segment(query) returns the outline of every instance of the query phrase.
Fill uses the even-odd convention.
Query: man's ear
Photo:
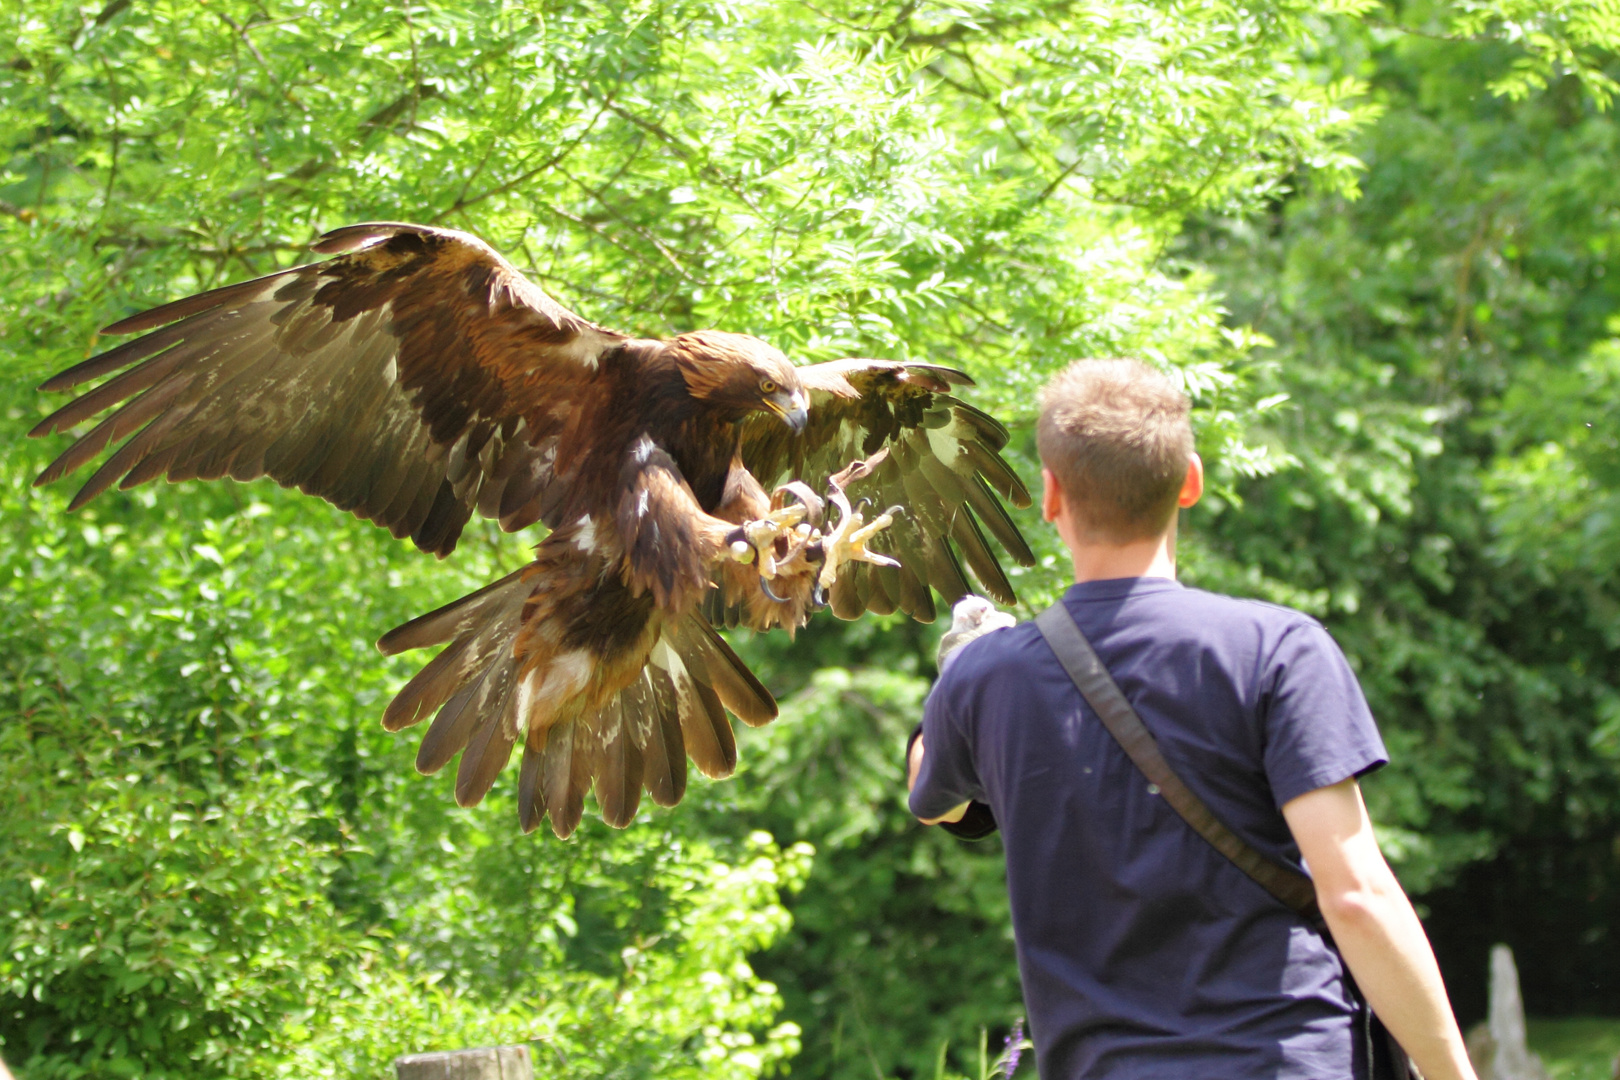
[[[1053,473],[1043,465],[1042,472],[1043,488],[1042,511],[1043,520],[1047,522],[1056,522],[1065,511],[1062,488]]]
[[[1187,508],[1198,502],[1204,490],[1204,469],[1201,459],[1197,453],[1193,453],[1190,458],[1184,482],[1178,497],[1178,507]]]

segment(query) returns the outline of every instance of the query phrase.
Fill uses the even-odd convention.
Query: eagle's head
[[[744,414],[757,411],[776,413],[795,432],[802,431],[808,419],[808,399],[794,365],[777,349],[752,336],[709,330],[681,334],[668,343],[691,396],[719,409]]]

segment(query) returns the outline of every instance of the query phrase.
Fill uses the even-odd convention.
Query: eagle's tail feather
[[[558,837],[570,836],[581,820],[586,794],[593,790],[604,822],[622,829],[634,820],[644,792],[657,804],[671,807],[681,800],[687,784],[687,756],[706,777],[728,777],[736,768],[737,746],[727,709],[752,726],[767,723],[778,714],[774,698],[701,614],[694,612],[661,623],[649,622],[639,650],[624,639],[631,652],[600,653],[561,646],[554,628],[564,615],[557,605],[596,604],[601,598],[568,588],[556,572],[521,571],[389,632],[378,645],[387,653],[447,642],[447,647],[402,688],[385,713],[385,726],[395,731],[436,713],[418,751],[417,768],[432,774],[460,754],[454,794],[462,806],[476,805],[488,792],[520,740],[525,744],[517,791],[521,827],[532,832],[548,816]],[[570,553],[547,545],[541,555],[566,558]],[[614,590],[617,581],[597,578],[598,586]]]
[[[418,750],[416,766],[421,773],[433,774],[462,752],[463,756],[457,773],[456,798],[465,807],[480,801],[508,759],[517,733],[513,714],[518,698],[513,644],[521,625],[522,608],[533,587],[519,570],[478,591],[396,628],[379,640],[379,647],[386,655],[449,641],[450,645],[418,672],[396,695],[384,712],[383,723],[388,730],[400,730],[438,711]]]
[[[710,687],[688,677],[685,681],[677,680],[677,687],[682,699],[679,714],[682,732],[688,753],[701,773],[712,779],[728,777],[734,772],[737,756],[735,735],[718,697]]]
[[[686,750],[679,720],[674,685],[666,671],[649,664],[643,670],[639,679],[622,692],[623,709],[634,739],[643,756],[643,773],[646,790],[656,804],[667,807],[677,805],[684,795],[687,779]]]
[[[590,786],[588,737],[581,738],[578,721],[567,719],[550,726],[544,733],[545,742],[541,757],[540,788],[554,833],[561,839],[571,835],[582,817],[585,790]]]
[[[526,743],[520,769],[518,792],[518,802],[520,825],[525,834],[535,831],[539,826],[545,814],[544,798],[539,797],[539,780],[542,762],[542,752]]]
[[[463,635],[475,625],[490,626],[504,621],[497,612],[505,612],[515,603],[519,609],[531,590],[522,579],[528,567],[524,567],[476,591],[430,612],[415,618],[388,632],[377,643],[377,648],[385,655],[394,655],[404,651],[445,643]]]
[[[761,726],[776,718],[778,710],[774,697],[770,693],[703,616],[692,614],[676,622],[665,631],[667,637],[693,676],[716,693],[723,705],[749,726]]]
[[[685,748],[700,772],[711,778],[729,777],[737,764],[735,737],[714,683],[726,685],[729,693],[739,690],[737,682],[715,677],[717,673],[728,671],[725,660],[705,634],[712,632],[695,613],[666,627],[663,639],[652,648],[648,665],[666,673],[675,693],[677,715]],[[743,707],[757,715],[762,703],[750,693],[742,692]]]
[[[626,828],[633,820],[639,805],[643,779],[643,758],[624,715],[622,691],[602,712],[602,760],[595,779],[595,792],[604,822],[616,828]]]
[[[482,676],[459,691],[442,707],[420,744],[416,761],[416,770],[425,775],[431,775],[450,762],[470,741],[491,686],[490,673],[486,671]]]
[[[470,740],[462,753],[456,776],[455,797],[459,806],[473,807],[482,800],[508,762],[517,737],[517,720],[513,712],[521,698],[512,675],[515,665],[509,660],[504,663],[493,664],[487,679],[494,687],[487,700],[492,700],[493,706],[482,709]]]

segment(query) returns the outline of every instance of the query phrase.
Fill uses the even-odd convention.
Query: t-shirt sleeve
[[[1303,621],[1286,632],[1273,651],[1264,685],[1269,688],[1263,706],[1265,738],[1264,767],[1278,807],[1307,792],[1361,776],[1388,762],[1387,753],[1357,679],[1336,642],[1319,624]]]
[[[909,798],[910,811],[919,818],[936,818],[964,802],[975,799],[985,801],[986,797],[973,764],[969,734],[959,722],[952,691],[957,681],[943,674],[925,701],[923,723],[924,758],[914,787]]]

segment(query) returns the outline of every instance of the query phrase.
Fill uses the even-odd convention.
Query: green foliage
[[[1368,165],[1359,202],[1313,186],[1258,220],[1210,222],[1190,234],[1186,255],[1212,264],[1236,318],[1272,338],[1263,386],[1291,399],[1269,415],[1265,431],[1302,463],[1284,478],[1241,486],[1242,502],[1212,504],[1201,576],[1228,588],[1250,589],[1321,615],[1354,658],[1395,760],[1368,788],[1387,849],[1410,889],[1431,894],[1432,926],[1465,1013],[1484,1009],[1477,973],[1491,941],[1509,939],[1523,956],[1565,956],[1525,970],[1530,1007],[1587,1010],[1620,1006],[1613,968],[1620,790],[1614,768],[1619,698],[1613,512],[1617,481],[1612,426],[1616,371],[1610,324],[1617,302],[1614,120],[1602,111],[1613,58],[1594,52],[1536,93],[1506,85],[1544,57],[1513,28],[1514,10],[1407,12],[1412,33],[1348,26],[1321,44],[1321,55],[1368,80],[1382,117],[1357,143]],[[1615,20],[1553,8],[1534,18],[1607,48]],[[1500,33],[1460,36],[1493,25]]]
[[[800,884],[812,852],[802,845],[783,853],[765,833],[750,836],[738,862],[722,862],[709,844],[684,841],[665,828],[640,826],[555,864],[537,859],[532,842],[503,829],[499,838],[485,836],[482,865],[458,874],[436,866],[440,880],[453,879],[458,892],[476,889],[482,902],[439,892],[429,925],[404,929],[399,939],[365,942],[371,951],[319,1005],[288,1017],[279,1054],[257,1064],[269,1074],[291,1077],[380,1075],[403,1049],[442,1049],[524,1041],[533,1042],[538,1074],[562,1077],[720,1077],[737,1080],[771,1071],[798,1051],[798,1027],[771,1021],[781,1003],[773,986],[754,977],[747,957],[770,944],[788,925],[777,892]],[[405,940],[434,940],[445,946],[506,951],[509,963],[482,973],[476,964],[451,970],[512,989],[493,1000],[448,987],[442,972],[395,962],[411,953]],[[523,877],[546,904],[490,886],[495,849],[504,846],[505,877]],[[501,923],[521,944],[463,931],[457,915]]]
[[[39,511],[23,485],[34,463],[12,463],[1,507],[5,533],[0,767],[10,798],[0,811],[1,988],[6,1055],[33,1075],[379,1075],[400,1052],[535,1039],[559,1076],[753,1076],[796,1049],[796,1028],[777,1021],[778,995],[747,963],[788,925],[778,896],[803,882],[810,849],[779,850],[767,835],[693,836],[679,815],[661,814],[620,835],[596,825],[590,841],[568,845],[521,836],[508,798],[469,814],[455,810],[444,786],[413,778],[409,745],[377,730],[374,718],[396,678],[366,645],[378,613],[390,621],[462,580],[361,527],[273,489],[251,502],[230,488],[198,491],[182,505],[151,497],[95,508],[78,520]],[[491,553],[468,552],[469,573],[493,573]]]
[[[1612,1080],[1615,1060],[1620,1059],[1620,1025],[1611,1019],[1581,1018],[1560,1020],[1530,1020],[1528,1024],[1528,1042],[1531,1049],[1541,1057],[1552,1080]]]
[[[34,1076],[142,1075],[147,1063],[194,1062],[219,1075],[237,1075],[239,1061],[274,1044],[283,1016],[294,1011],[326,966],[342,959],[344,944],[322,890],[329,850],[300,840],[309,816],[294,787],[271,776],[217,794],[185,785],[154,763],[121,761],[108,732],[77,730],[73,713],[46,709],[29,718],[40,726],[34,739],[18,724],[8,725],[4,747],[8,790],[23,792],[23,803],[7,808],[2,905],[8,925],[8,959],[2,968],[18,1049],[73,1047],[76,1053],[26,1063]]]
[[[861,668],[822,667],[799,693],[783,703],[783,720],[751,740],[742,796],[776,835],[802,837],[818,849],[814,883],[794,904],[795,932],[762,963],[763,972],[784,987],[791,1015],[815,1014],[817,1022],[804,1024],[807,1055],[833,1075],[903,1063],[918,1075],[930,1074],[938,1047],[955,1042],[958,1068],[971,1071],[966,1055],[974,1031],[990,1029],[999,1039],[1021,1011],[999,839],[964,846],[937,829],[920,836],[903,800],[897,760],[929,686],[911,655],[871,640]]]
[[[506,784],[473,812],[412,771],[413,740],[381,733],[375,717],[418,659],[382,660],[368,645],[382,631],[518,565],[526,542],[475,525],[452,560],[437,564],[320,504],[257,484],[111,493],[69,519],[65,491],[27,488],[49,451],[20,437],[49,406],[31,384],[97,349],[94,329],[142,306],[293,263],[320,230],[367,218],[431,221],[479,233],[587,318],[648,335],[713,325],[765,335],[802,362],[849,354],[939,360],[979,376],[975,400],[1015,423],[1014,460],[1031,480],[1033,388],[1075,355],[1137,353],[1175,368],[1190,388],[1217,495],[1191,518],[1187,572],[1198,582],[1295,604],[1326,618],[1359,666],[1398,761],[1372,790],[1408,884],[1436,886],[1531,835],[1611,836],[1620,700],[1613,683],[1616,461],[1610,424],[1615,385],[1612,124],[1604,117],[1616,20],[1604,5],[1450,4],[1390,11],[1367,3],[784,3],[749,0],[390,5],[379,0],[219,0],[85,6],[0,1],[0,575],[0,828],[0,1050],[30,1076],[377,1076],[403,1051],[530,1039],[547,1076],[709,1077],[974,1074],[1020,1012],[999,850],[918,829],[904,812],[897,755],[928,686],[936,630],[887,618],[738,642],[785,705],[780,723],[743,736],[741,775],[616,834],[590,819],[570,843],[518,835]],[[1041,566],[1013,577],[1031,611],[1062,585],[1056,541],[1024,514]]]

